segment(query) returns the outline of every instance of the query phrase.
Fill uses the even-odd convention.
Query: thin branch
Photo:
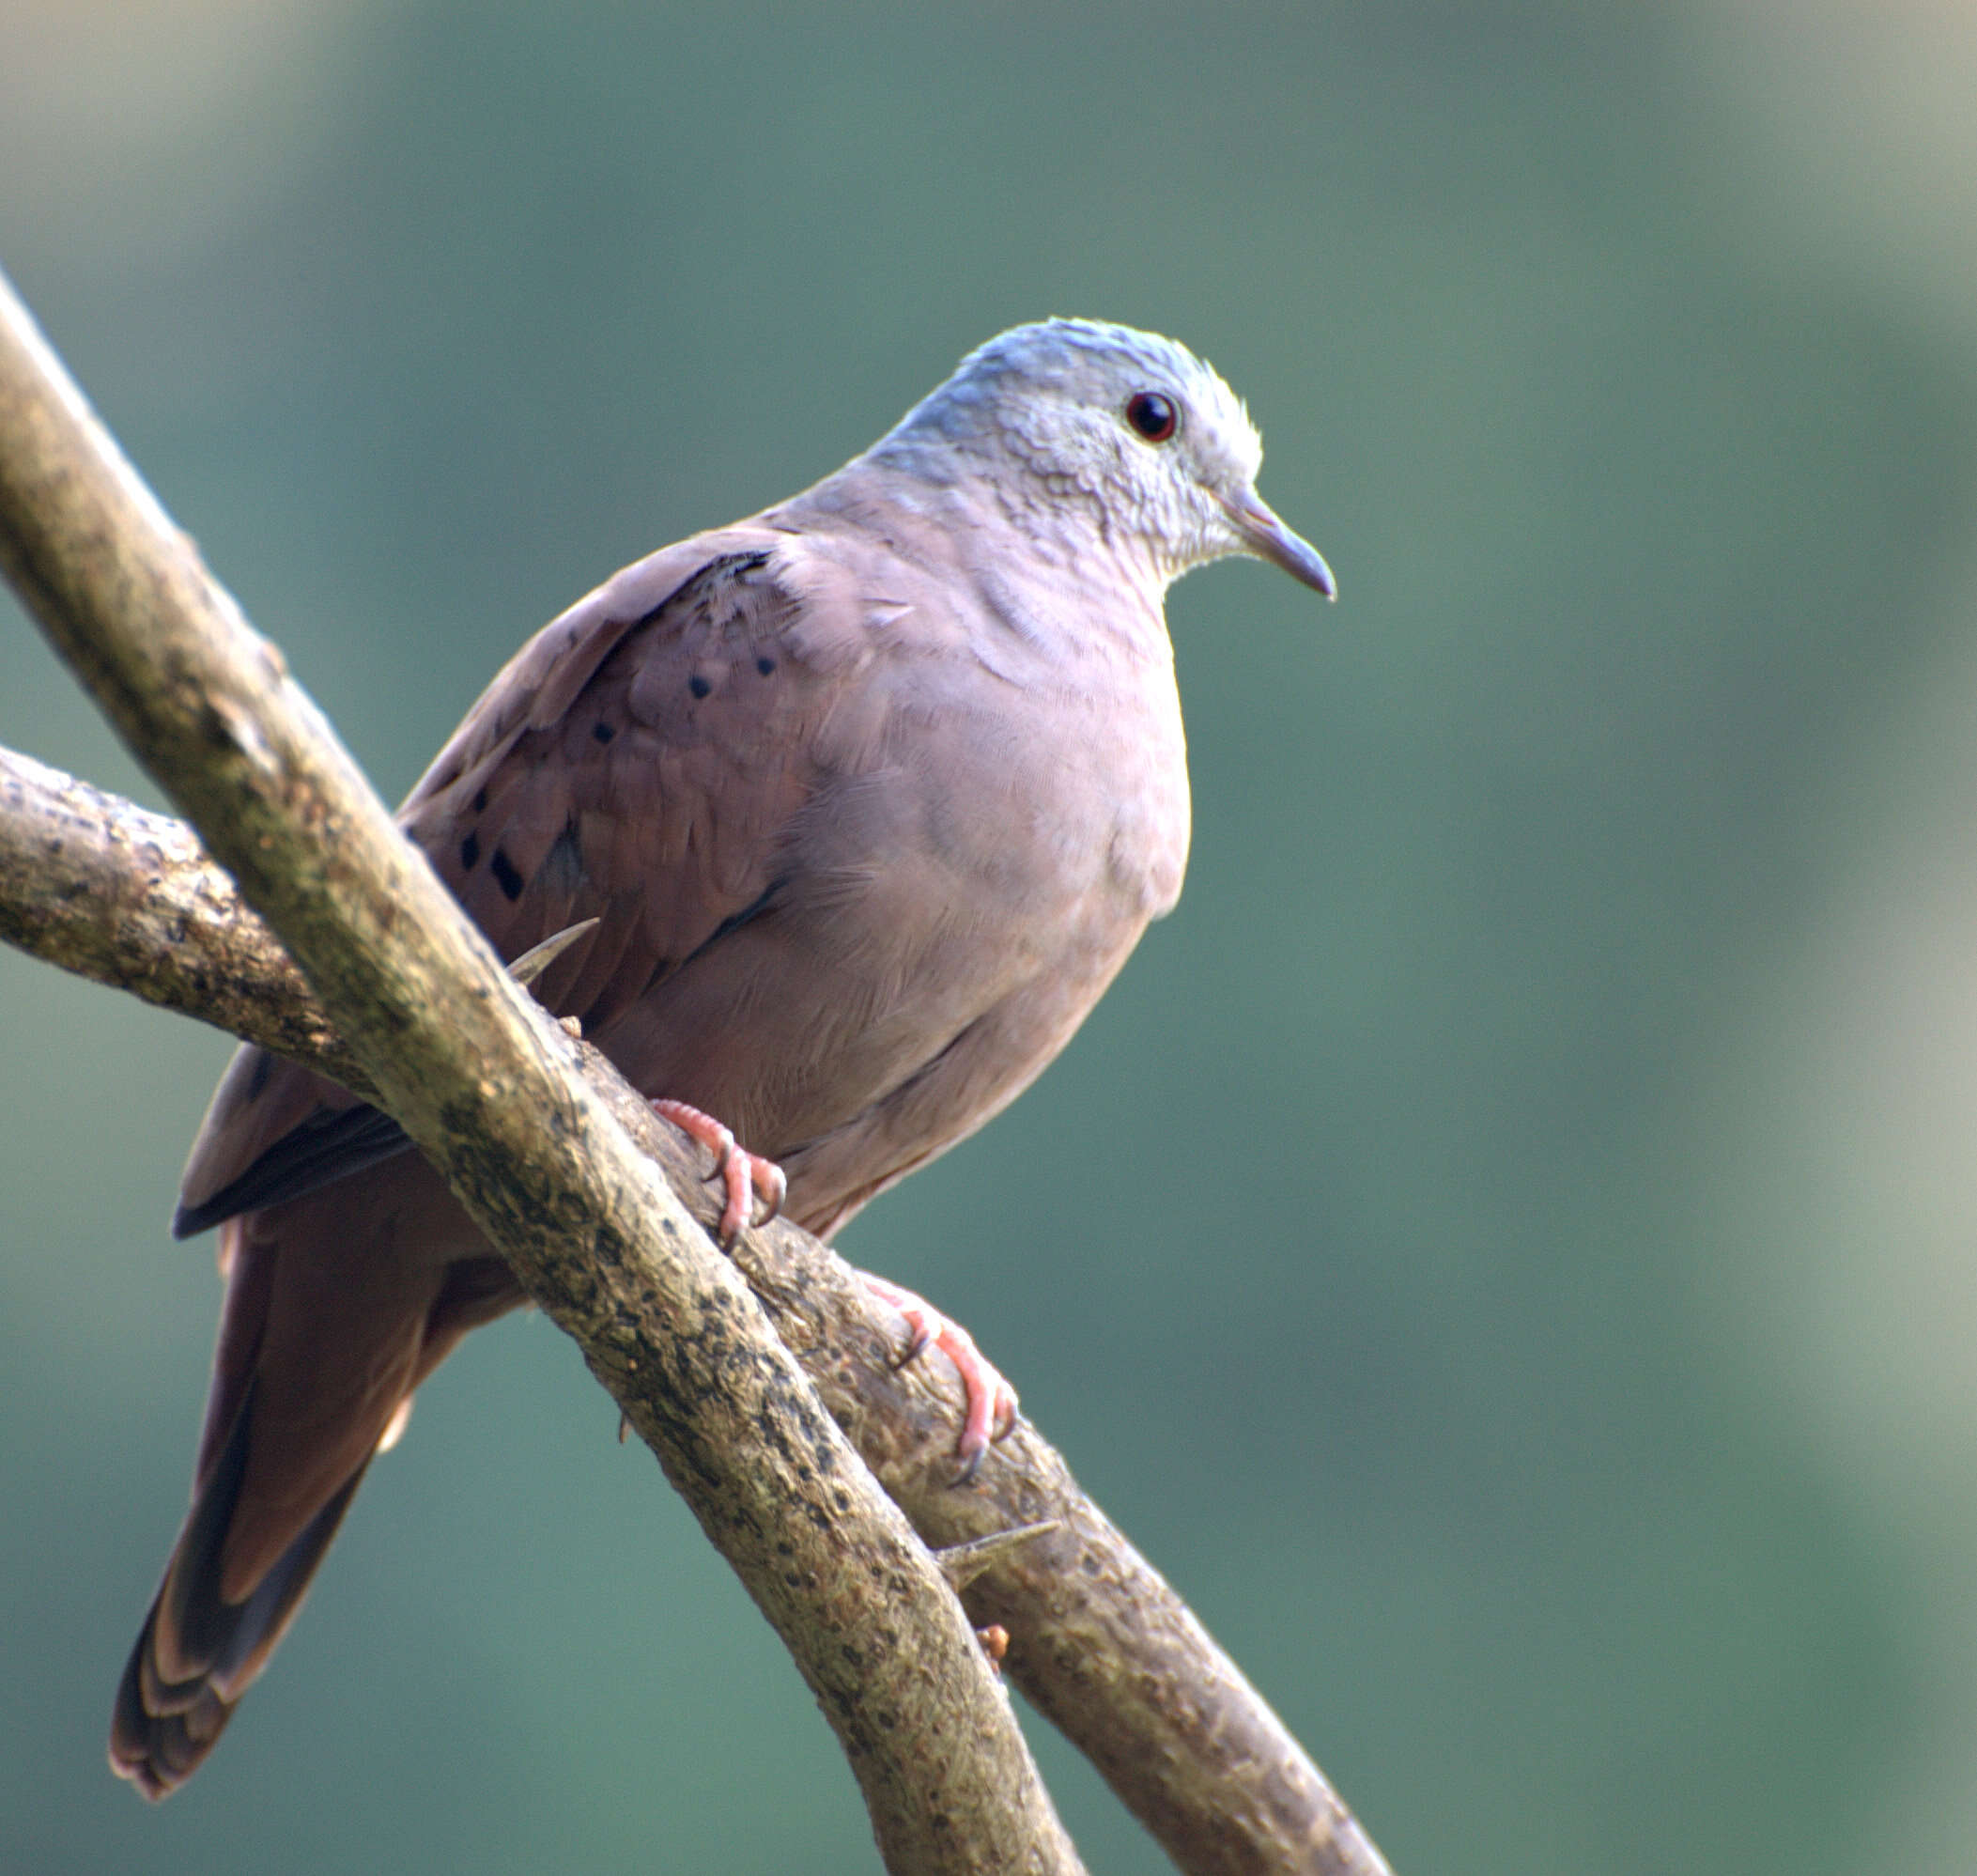
[[[301,966],[388,1109],[438,1168],[532,1297],[571,1335],[792,1652],[851,1761],[888,1868],[897,1872],[1073,1871],[1080,1867],[964,1612],[923,1545],[844,1439],[743,1283],[575,1067],[579,1047],[506,976],[485,940],[394,824],[272,647],[255,636],[104,432],[9,288],[0,281],[0,562],[58,649]]]
[[[147,1002],[197,1019],[318,1069],[345,1087],[370,1099],[375,1091],[324,1016],[307,983],[262,922],[244,907],[230,876],[209,858],[193,829],[11,751],[0,749],[0,940],[92,981],[131,991]]]
[[[1308,1758],[1176,1595],[1081,1493],[1059,1456],[1026,1424],[995,1449],[968,1488],[950,1488],[958,1388],[944,1361],[894,1366],[902,1325],[870,1299],[834,1252],[790,1226],[746,1237],[734,1259],[831,1410],[927,1543],[947,1549],[1037,1521],[1053,1528],[969,1563],[964,1600],[974,1621],[1009,1629],[1011,1676],[1096,1764],[1182,1869],[1194,1873],[1323,1871],[1376,1876],[1386,1867]],[[370,1091],[300,975],[187,828],[31,762],[0,751],[0,937],[53,962],[233,1031]],[[689,1150],[593,1051],[581,1050],[583,1075],[704,1223],[715,1210]]]

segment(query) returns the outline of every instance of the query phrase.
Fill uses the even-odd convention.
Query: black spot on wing
[[[697,674],[689,678],[688,685],[689,691],[695,699],[704,699],[709,695],[712,688],[708,679]]]
[[[592,735],[599,744],[608,744],[613,740],[616,734],[615,728],[608,722],[600,721],[594,725]]]
[[[461,843],[460,857],[463,869],[471,872],[477,863],[480,850],[477,833],[471,831]]]
[[[497,845],[490,858],[490,868],[503,894],[511,903],[518,900],[524,890],[525,880],[501,846]]]
[[[761,675],[767,676],[773,674],[776,669],[776,659],[766,655],[760,655],[756,660],[756,669]]]

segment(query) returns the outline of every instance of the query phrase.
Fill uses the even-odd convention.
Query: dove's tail
[[[181,1785],[203,1761],[292,1621],[372,1460],[401,1430],[414,1390],[468,1329],[517,1305],[522,1295],[506,1265],[491,1254],[425,1163],[408,1155],[283,1204],[232,1217],[222,1227],[221,1260],[227,1289],[191,1508],[123,1676],[115,1706],[108,1754],[113,1769],[155,1800]]]
[[[244,1691],[259,1672],[291,1622],[363,1478],[363,1466],[321,1507],[243,1601],[228,1601],[222,1592],[224,1545],[238,1505],[252,1434],[252,1388],[216,1464],[202,1484],[122,1677],[114,1711],[109,1749],[111,1767],[151,1799],[162,1799],[191,1776],[213,1747]]]

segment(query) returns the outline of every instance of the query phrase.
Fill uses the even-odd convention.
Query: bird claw
[[[653,1110],[715,1154],[715,1165],[706,1176],[709,1182],[720,1181],[724,1189],[724,1205],[717,1229],[717,1238],[723,1249],[731,1248],[743,1229],[763,1227],[779,1216],[786,1197],[787,1180],[780,1166],[741,1147],[731,1129],[711,1116],[687,1103],[670,1098],[651,1101]]]
[[[963,1484],[972,1478],[990,1444],[1006,1437],[1012,1430],[1019,1411],[1018,1396],[1009,1383],[981,1354],[966,1329],[944,1316],[916,1294],[869,1272],[857,1273],[868,1292],[904,1316],[909,1327],[909,1344],[894,1366],[903,1367],[932,1346],[940,1347],[956,1368],[965,1390],[966,1409],[957,1450],[960,1465],[953,1483]]]

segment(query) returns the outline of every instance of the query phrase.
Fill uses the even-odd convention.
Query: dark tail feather
[[[245,1470],[254,1389],[251,1386],[218,1460],[201,1487],[123,1675],[114,1709],[109,1752],[111,1768],[152,1800],[163,1798],[188,1778],[216,1744],[237,1704],[286,1631],[363,1475],[362,1467],[320,1510],[244,1601],[231,1604],[220,1598],[221,1558]]]

